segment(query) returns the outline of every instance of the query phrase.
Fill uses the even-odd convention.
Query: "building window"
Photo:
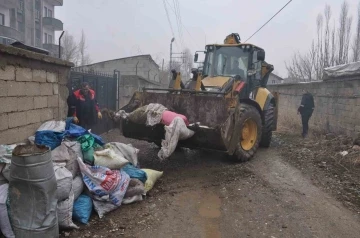
[[[5,25],[5,15],[0,13],[0,25]]]
[[[53,43],[53,39],[52,35],[48,35],[48,44],[52,44]]]
[[[19,0],[19,4],[18,9],[21,13],[24,11],[24,1],[23,0]]]
[[[48,8],[46,7],[44,7],[44,17],[47,17],[48,15]]]
[[[48,17],[52,17],[52,10],[48,9]]]
[[[272,84],[275,84],[275,80],[272,80]]]
[[[25,32],[25,26],[23,22],[18,21],[18,31],[23,32]],[[19,17],[18,20],[20,19]]]
[[[46,33],[44,33],[44,44],[47,44],[48,42],[48,34]]]

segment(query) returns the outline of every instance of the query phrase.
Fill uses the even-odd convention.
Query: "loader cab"
[[[243,80],[247,82],[249,78],[261,80],[261,65],[264,60],[265,56],[265,52],[261,49],[252,45],[248,44],[230,44],[228,45],[208,45],[206,48],[206,54],[203,69],[203,74],[205,78],[206,76],[213,77],[221,76],[226,77],[234,77],[238,75]]]

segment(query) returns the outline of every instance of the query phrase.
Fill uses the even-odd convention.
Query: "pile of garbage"
[[[147,169],[140,169],[138,165],[138,149],[129,144],[114,142],[107,143],[100,137],[73,123],[71,117],[64,121],[49,121],[40,126],[35,135],[28,138],[28,142],[14,145],[0,145],[0,227],[2,234],[6,237],[15,237],[21,219],[33,219],[25,214],[20,218],[15,209],[10,209],[27,190],[17,185],[29,183],[32,190],[31,194],[24,194],[30,197],[37,192],[48,195],[44,198],[39,198],[43,201],[37,203],[39,213],[44,212],[45,219],[38,223],[34,222],[22,223],[22,229],[34,230],[34,232],[45,227],[51,216],[51,203],[55,203],[54,210],[54,217],[57,221],[59,229],[75,229],[79,228],[73,221],[86,225],[94,208],[100,218],[109,212],[118,208],[122,205],[142,201],[147,192],[151,190],[158,179],[162,176],[163,172]],[[46,176],[51,181],[51,174],[42,168],[33,173],[28,169],[37,169],[32,165],[21,165],[22,170],[29,170],[22,173],[26,178],[17,179],[20,172],[16,171],[19,166],[15,160],[19,154],[15,151],[23,150],[26,146],[43,152],[38,157],[43,160],[33,164],[42,165],[47,164],[44,158],[48,156],[56,182],[56,188],[41,187],[44,183],[35,186],[30,178],[31,174],[38,176],[44,172],[44,176],[33,181],[45,181]],[[37,158],[30,152],[26,152],[22,161],[33,161]],[[42,216],[36,214],[37,219]]]
[[[188,130],[189,122],[186,116],[170,111],[165,107],[160,104],[152,103],[138,108],[131,113],[127,113],[123,110],[119,110],[119,111],[110,115],[109,116],[116,122],[120,121],[121,118],[125,119],[137,124],[142,124],[148,126],[154,126],[158,124],[163,124],[165,128],[165,138],[161,144],[161,149],[158,153],[159,160],[163,160],[171,156],[171,155],[175,150],[177,146],[179,140],[184,140],[188,139],[193,136],[195,132],[189,129]]]

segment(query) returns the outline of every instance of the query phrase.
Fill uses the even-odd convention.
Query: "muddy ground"
[[[125,205],[100,220],[94,212],[89,225],[81,225],[79,230],[66,232],[62,232],[62,237],[208,237],[360,237],[360,220],[359,151],[352,149],[351,142],[343,138],[323,137],[315,137],[305,140],[288,133],[276,133],[271,148],[259,150],[255,158],[249,162],[240,164],[231,162],[221,153],[184,149],[180,149],[170,158],[164,162],[160,162],[157,157],[158,147],[154,144],[126,139],[118,135],[119,131],[115,130],[105,135],[106,141],[118,141],[132,144],[140,149],[139,159],[141,167],[164,171],[164,175],[151,191],[143,202],[130,205]],[[351,153],[344,157],[338,153],[345,150]]]

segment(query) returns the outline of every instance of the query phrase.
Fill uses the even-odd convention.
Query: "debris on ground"
[[[57,203],[58,228],[68,230],[62,235],[70,236],[70,230],[80,228],[73,221],[83,224],[89,224],[93,206],[101,219],[107,213],[118,208],[122,205],[142,201],[148,190],[153,187],[155,182],[162,176],[152,170],[141,170],[138,164],[138,156],[139,150],[130,144],[124,144],[117,141],[107,143],[100,137],[73,123],[72,118],[69,118],[65,121],[50,121],[42,124],[33,137],[29,137],[28,144],[34,147],[44,146],[51,149],[49,156],[52,161],[57,189],[52,202]],[[6,202],[8,195],[7,189],[9,181],[11,182],[11,164],[13,153],[21,143],[12,145],[0,145],[0,217],[7,217]],[[6,219],[1,219],[1,231],[7,237],[13,237],[11,226],[11,222],[6,223]],[[159,106],[153,105],[152,109],[164,111],[165,109]],[[12,219],[12,212],[9,210],[9,218]],[[160,117],[151,111],[153,117]]]
[[[347,136],[331,134],[321,135],[312,135],[305,140],[299,136],[287,131],[274,133],[274,144],[279,144],[278,148],[280,149],[283,156],[287,161],[302,171],[310,176],[313,182],[321,185],[341,200],[347,207],[360,212],[360,152],[359,147],[352,138]],[[315,169],[320,167],[320,171]]]

